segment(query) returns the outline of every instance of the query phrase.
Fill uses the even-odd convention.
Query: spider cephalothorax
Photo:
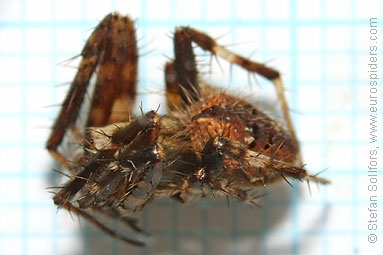
[[[280,77],[277,71],[233,53],[218,44],[210,36],[190,27],[177,27],[174,36],[175,59],[166,64],[165,72],[166,92],[169,114],[160,116],[153,110],[136,117],[131,114],[136,88],[138,58],[134,26],[130,18],[114,13],[106,16],[96,28],[88,40],[81,54],[82,58],[79,69],[54,125],[52,133],[47,143],[47,149],[71,174],[70,180],[62,186],[54,196],[54,201],[59,207],[68,209],[88,219],[113,236],[136,245],[144,245],[140,242],[121,236],[103,225],[86,212],[91,210],[122,220],[138,231],[134,218],[148,202],[158,196],[166,196],[181,202],[194,200],[211,193],[232,197],[244,202],[255,203],[254,188],[276,182],[281,179],[292,178],[323,183],[328,181],[310,174],[303,168],[298,144],[287,106]],[[254,104],[210,86],[201,80],[199,76],[192,47],[192,43],[249,71],[265,77],[274,83],[283,112],[284,124],[279,123],[265,114]],[[68,130],[81,137],[82,150],[73,158],[67,158],[57,150]],[[77,120],[91,76],[95,73],[97,77],[87,120],[84,126],[79,125]]]

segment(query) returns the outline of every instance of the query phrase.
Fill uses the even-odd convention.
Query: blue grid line
[[[58,253],[58,219],[53,214],[52,221],[53,219],[52,228],[52,233],[53,237],[52,244],[52,250],[55,255],[59,254]],[[52,61],[52,65],[53,67],[56,63],[57,57],[56,51],[57,53],[56,44],[56,38],[57,34],[56,33],[56,29],[52,29],[51,38],[52,56],[51,54]],[[52,14],[51,15],[51,19],[53,22],[57,19],[56,18],[54,14],[55,12],[56,2],[57,1],[53,0],[50,2],[52,3],[51,10]],[[56,69],[52,69],[52,78],[53,82],[57,82],[57,71]],[[52,212],[52,214],[54,213],[56,212]]]
[[[326,255],[328,254],[328,236],[323,233],[327,233],[327,223],[328,221],[327,214],[324,214],[322,219],[323,223],[323,229],[322,233],[323,237],[323,254]],[[322,41],[321,46],[322,54],[322,66],[327,66],[326,59],[325,45],[326,41],[326,35],[325,28],[321,28],[321,35]],[[327,108],[327,97],[323,97],[321,102],[323,111],[322,115],[323,121],[323,128],[327,130],[328,126],[326,115],[328,111]],[[328,137],[325,135],[323,139],[325,145],[322,149],[322,158],[327,165],[327,155],[326,151],[328,147]],[[322,91],[323,95],[326,95],[327,89],[327,81],[326,74],[324,69],[322,69]],[[321,1],[321,18],[322,16],[324,21],[325,15],[326,5],[325,1]],[[322,192],[322,198],[327,202],[327,191],[325,188]]]
[[[332,55],[337,56],[343,56],[347,55],[347,56],[353,53],[360,55],[365,54],[363,55],[368,55],[370,51],[366,50],[332,50],[325,50]],[[17,52],[0,52],[0,57],[4,58],[8,58],[21,57],[23,53]],[[30,52],[26,53],[29,57],[51,57],[52,53],[48,52]],[[299,54],[303,56],[310,56],[317,55],[322,51],[318,50],[301,50]],[[54,53],[56,55],[60,57],[71,58],[75,55],[79,53],[77,52],[62,52],[58,53]],[[288,56],[291,54],[289,51],[283,50],[274,50],[269,52],[273,55],[275,54],[279,56]],[[378,53],[382,53],[381,49]],[[56,62],[55,65],[57,64]]]
[[[46,202],[26,202],[25,205],[29,207],[46,207],[51,205],[51,204],[50,200]],[[329,205],[341,205],[348,206],[353,205],[354,202],[351,200],[342,200],[344,201],[325,202]],[[0,208],[5,208],[10,207],[16,208],[20,208],[24,207],[21,205],[17,202],[9,202],[5,203],[1,203]],[[275,207],[286,206],[290,205],[290,202],[271,201],[269,202],[268,202],[270,207]],[[308,205],[312,206],[317,205],[322,205],[324,201],[318,200],[314,200],[316,201],[304,201],[300,202],[300,205]],[[211,205],[223,207],[221,206],[227,206],[227,202],[225,201],[223,202],[216,202],[210,204],[213,204]],[[364,200],[360,199],[358,202],[359,205],[367,205],[371,202],[368,200]],[[158,206],[169,206],[169,203],[165,202],[156,202],[157,207]],[[230,208],[231,208],[235,205],[234,204],[230,204]],[[182,230],[178,229],[177,232],[182,232]],[[237,230],[237,232],[241,232],[244,230]],[[208,221],[205,222],[208,223]]]
[[[83,254],[89,254],[89,238],[90,236],[88,222],[85,220],[83,220],[81,225],[83,234]],[[81,1],[81,22],[83,22],[87,19],[85,19],[86,15],[85,10],[86,10],[85,1]],[[94,28],[97,24],[97,22],[96,22],[89,28]],[[86,29],[85,26],[84,28],[83,26],[82,28],[85,33]]]
[[[353,187],[354,185],[353,194],[353,207],[354,209],[352,213],[354,225],[353,228],[353,250],[356,251],[358,250],[358,229],[357,225],[358,219],[358,204],[357,197],[359,189],[358,184],[358,176],[354,174],[353,177]],[[353,102],[356,102],[356,75],[357,70],[356,65],[356,56],[354,51],[351,56],[351,75],[352,73],[351,82],[351,86]],[[353,142],[355,142],[357,135],[357,120],[356,105],[353,103],[351,112],[352,110],[351,116],[353,124],[351,128]],[[352,27],[351,32],[351,48],[355,48],[356,44],[355,27]],[[357,151],[355,146],[353,146],[352,149],[353,158],[352,156],[353,164],[351,165],[357,166],[358,162]],[[356,5],[355,0],[351,0],[352,4],[351,8],[352,8],[351,14],[353,19],[355,18],[356,14]]]
[[[232,26],[233,24],[237,26],[259,26],[265,24],[269,27],[278,26],[289,26],[285,24],[290,22],[287,20],[262,20],[246,21],[235,19],[227,21],[215,21],[211,20],[207,21],[203,19],[199,21],[193,21],[193,26],[203,27],[207,24],[213,27]],[[296,25],[305,27],[306,26],[324,27],[335,26],[366,26],[368,21],[369,20],[363,19],[347,20],[298,20],[296,21]],[[54,28],[59,27],[78,27],[89,28],[93,26],[97,25],[97,21],[90,21],[84,19],[82,22],[81,20],[75,21],[57,21],[53,22],[47,21],[28,21],[28,27],[50,27]],[[159,20],[153,21],[140,18],[142,21],[139,21],[140,25],[154,27],[171,26],[175,24],[170,20]],[[0,27],[15,28],[21,28],[26,24],[23,22],[8,22],[0,21]]]
[[[239,244],[238,225],[238,208],[236,203],[234,203],[231,208],[231,223],[232,221],[231,237],[233,241],[232,250],[232,255],[238,255]],[[236,5],[234,4],[235,0],[231,0],[230,3],[231,13],[230,11],[231,15],[230,20],[234,20],[236,8]],[[231,33],[231,39],[234,43],[235,39],[235,33]],[[235,24],[232,25],[235,26]]]
[[[22,26],[22,50],[21,48],[22,56],[22,84],[21,82],[22,90],[22,116],[21,118],[23,126],[27,126],[26,103],[27,96],[26,93],[26,87],[27,82],[26,78],[26,72],[27,68],[26,63],[26,29],[25,25],[26,23],[25,19],[26,15],[26,9],[22,7],[22,21],[23,19]],[[28,184],[25,175],[22,179],[23,187],[22,194],[22,198],[23,224],[22,222],[23,228],[22,242],[23,246],[23,254],[28,254],[28,238],[27,234],[28,226],[27,211],[28,213],[27,198],[27,186]],[[25,129],[23,129],[22,134],[23,139],[22,140],[22,149],[23,159],[22,165],[23,173],[27,173],[27,164],[26,162],[27,154],[25,142],[27,141],[27,134]]]
[[[30,81],[32,82],[28,82],[28,85],[35,88],[37,87],[41,88],[52,87],[52,85],[47,82],[40,82]],[[339,86],[348,85],[350,81],[341,79],[338,80],[329,80],[328,83],[330,85]],[[301,80],[303,81],[305,86],[316,86],[321,85],[320,81],[311,79],[312,80]],[[2,87],[7,87],[11,88],[18,84],[15,82],[4,82],[3,84],[2,82]],[[360,78],[355,80],[356,83],[363,84],[370,82],[364,78]],[[64,56],[59,56],[62,57],[68,58],[69,54]],[[288,54],[284,54],[281,56],[288,56]],[[0,113],[1,114],[7,114],[7,112],[2,112],[4,113]],[[329,114],[334,114],[331,112],[329,112]],[[310,56],[314,54],[312,54],[307,55]],[[36,114],[32,112],[31,112],[31,114]],[[43,114],[48,114],[46,113],[40,113]],[[0,58],[2,57],[0,53]],[[285,81],[289,82],[288,80]],[[364,111],[368,112],[367,110]],[[22,57],[22,55],[19,56]]]
[[[202,210],[202,231],[203,231],[201,235],[202,241],[202,255],[208,255],[209,244],[208,243],[208,224],[209,226],[208,218],[207,205],[204,200]],[[202,20],[206,21],[206,1],[202,3]]]
[[[144,24],[140,22],[143,20],[147,20],[146,10],[147,6],[146,0],[142,0],[144,1],[141,1],[141,10],[140,17],[143,17],[143,19],[139,21],[140,30],[142,31],[143,35],[147,34],[148,26],[148,24]],[[143,215],[141,218],[141,223],[144,229],[148,229],[148,214],[146,210],[144,210]],[[144,247],[141,252],[142,255],[147,255],[151,254],[151,250],[150,247]],[[140,66],[141,64],[143,70],[147,70],[147,61],[145,58],[140,60]],[[142,84],[147,84],[147,78],[144,74],[144,77],[141,77],[139,83],[136,85],[140,86]],[[143,36],[142,41],[142,45],[147,45],[147,37]]]
[[[172,225],[172,250],[173,254],[179,254],[179,238],[180,232],[178,226],[179,217],[178,216],[178,206],[174,203],[172,203],[171,206],[171,212],[173,220]],[[175,1],[173,0],[171,0],[171,12],[170,10],[171,19],[175,19],[176,10],[175,5]]]
[[[262,0],[261,3],[261,21],[262,21],[260,25],[261,27],[261,48],[263,49],[265,48],[267,44],[266,39],[266,14],[266,0]],[[268,255],[267,242],[266,234],[268,233],[266,231],[267,227],[266,225],[268,221],[269,223],[269,218],[267,213],[263,213],[262,218],[262,236],[263,240],[262,245],[262,249],[261,247],[262,254]],[[259,56],[263,59],[265,59],[266,52],[261,52]],[[269,209],[269,207],[268,207],[264,209]],[[269,206],[269,204],[266,205]]]
[[[262,231],[242,231],[238,232],[238,238],[243,237],[254,236],[258,237],[262,236]],[[184,237],[200,237],[203,233],[199,231],[183,231],[179,232],[179,236]],[[83,234],[79,233],[68,232],[66,233],[58,233],[56,238],[63,238],[76,237],[81,238]],[[335,230],[326,232],[326,235],[331,236],[346,235],[350,235],[350,230]],[[227,234],[217,231],[208,231],[206,235],[217,237],[227,237]],[[153,231],[152,234],[158,236],[170,236],[174,235],[168,231]],[[33,237],[43,238],[47,238],[52,237],[50,233],[44,233],[34,232]],[[89,238],[101,238],[105,237],[105,234],[100,232],[93,232],[89,233]],[[290,237],[291,233],[290,231],[279,231],[277,232],[273,232],[273,234],[282,237]],[[23,234],[15,233],[5,233],[7,234],[0,233],[0,238],[9,237],[19,237]],[[321,231],[306,231],[299,234],[310,236],[316,236],[321,234]],[[357,231],[357,237],[364,236],[370,232],[367,231]],[[376,234],[382,235],[383,231],[377,231]],[[119,253],[118,252],[118,246],[116,246],[115,252]],[[112,254],[116,254],[113,251]]]
[[[296,21],[296,11],[297,5],[295,0],[291,0],[290,4],[291,10],[291,19],[290,23],[291,27],[290,29],[291,33],[291,47],[290,51],[291,55],[290,54],[291,68],[291,84],[289,85],[293,91],[296,91],[297,83],[297,77],[298,73],[297,68],[297,32],[296,30],[297,26]],[[291,190],[292,196],[291,201],[292,199],[292,225],[293,223],[292,232],[292,254],[298,254],[299,230],[299,216],[297,215],[298,207],[298,189],[296,188]],[[297,100],[291,100],[290,107],[297,109]],[[292,118],[294,122],[294,115]]]

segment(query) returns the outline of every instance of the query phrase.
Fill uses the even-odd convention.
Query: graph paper
[[[383,39],[382,1],[343,0],[339,1],[269,0],[235,0],[181,1],[176,0],[110,1],[75,1],[1,0],[0,6],[0,254],[209,254],[324,254],[383,254],[383,222],[379,214],[379,230],[371,232],[368,228],[369,208],[367,165],[369,161],[369,77],[367,65],[370,54],[371,35],[370,18],[377,17],[379,53],[382,59]],[[146,110],[157,108],[158,104],[166,105],[160,95],[149,100],[144,96],[146,91],[161,91],[163,87],[163,66],[168,57],[173,57],[171,35],[177,25],[192,26],[208,33],[236,52],[280,70],[283,78],[307,169],[314,173],[326,170],[320,175],[332,181],[328,186],[311,185],[311,194],[305,183],[293,182],[293,189],[284,182],[266,188],[267,196],[261,199],[262,208],[254,208],[231,200],[228,207],[226,199],[209,199],[188,206],[165,200],[154,202],[144,210],[139,224],[152,235],[147,238],[149,245],[143,248],[133,247],[112,238],[84,220],[54,207],[48,188],[57,184],[53,169],[57,167],[44,148],[50,128],[76,69],[79,59],[65,61],[79,53],[86,39],[100,20],[111,11],[118,11],[135,19],[139,41],[140,55],[138,91],[140,95],[138,102],[142,102]],[[234,66],[231,82],[224,61],[220,60],[224,70],[214,72],[210,82],[245,94],[254,93],[256,98],[273,93],[272,84],[260,79],[249,84],[247,73]],[[116,222],[108,222],[113,228],[128,234],[133,233]],[[376,243],[369,243],[367,238],[372,232],[379,237]],[[274,97],[266,97],[270,106],[276,102]],[[379,188],[383,188],[382,177],[379,173]],[[383,201],[378,206],[381,213]],[[383,146],[381,136],[378,145]]]

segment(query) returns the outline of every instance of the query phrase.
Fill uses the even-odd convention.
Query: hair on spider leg
[[[64,162],[71,163],[73,165],[78,165],[78,161],[67,159],[63,159],[66,161]],[[77,143],[73,143],[71,144],[78,145],[78,143]]]
[[[253,81],[252,83],[252,79],[256,85],[260,86],[260,82],[257,77],[257,75],[252,72],[248,71],[250,72],[247,72],[247,77],[249,86],[252,87]]]
[[[61,189],[65,186],[50,186],[48,187],[44,188],[48,190],[55,189]],[[58,192],[53,191],[48,191],[49,193],[54,195]]]
[[[158,113],[160,109],[161,105],[160,103],[159,103],[155,111],[155,113]]]
[[[317,176],[328,170],[328,168],[326,168],[322,170],[317,173],[312,175],[308,174],[305,178],[307,180],[311,180],[315,182],[318,186],[319,188],[319,184],[328,184],[332,183],[328,180],[323,178],[321,178]]]
[[[78,66],[75,66],[69,65],[70,62],[75,60],[76,58],[81,57],[81,54],[76,54],[78,55],[75,55],[69,58],[63,60],[57,63],[57,65],[69,68],[72,68],[77,70],[78,68]]]
[[[220,62],[218,57],[216,57],[218,56],[214,54],[213,56],[216,61],[221,72],[223,75],[225,73],[223,68]]]
[[[167,170],[168,173],[172,173],[183,176],[183,177],[187,177],[188,175],[179,171],[171,170]]]
[[[138,39],[137,40],[137,45],[139,45],[138,50],[139,51],[141,51],[145,48],[150,46],[156,39],[154,38],[152,38],[146,41],[145,44],[140,44],[139,42],[143,40],[146,37],[142,36]],[[148,49],[148,50],[144,52],[139,54],[138,57],[144,57],[150,55],[151,53],[156,52],[156,48],[152,48],[154,49]]]
[[[139,109],[141,113],[141,115],[143,115],[144,117],[145,114],[143,110],[143,101],[140,101]]]
[[[186,100],[186,102],[184,104],[185,106],[189,104],[191,104],[195,101],[190,91],[185,88],[184,86],[180,86],[179,88],[180,88],[185,96]]]
[[[70,179],[71,178],[73,177],[71,176],[70,175],[63,172],[57,169],[52,169],[54,172],[59,173],[59,174],[64,176]]]
[[[294,188],[294,187],[288,180],[284,174],[280,174],[281,176],[284,180],[290,187]]]
[[[214,37],[213,40],[217,42],[217,44],[219,40],[232,34],[234,30],[233,26],[232,28],[231,28],[226,32],[225,32],[220,35]],[[221,45],[225,47],[226,47],[226,45],[220,44]]]
[[[257,200],[259,200],[261,198],[266,196],[267,194],[267,192],[261,193],[263,194],[257,195],[256,193],[252,194],[250,194],[248,193],[252,190],[250,189],[246,190],[243,191],[248,195],[248,199],[245,200],[246,204],[250,206],[256,206],[258,208],[263,209],[263,208],[262,204],[258,203]]]
[[[95,217],[89,214],[73,205],[69,203],[66,203],[61,207],[66,209],[70,212],[72,211],[76,213],[77,215],[82,217],[86,219],[113,237],[131,244],[138,246],[144,246],[145,244],[146,243],[140,241],[131,239],[124,236],[118,233],[110,228],[106,226],[95,218]]]
[[[153,49],[150,49],[152,50],[149,50],[145,52],[139,54],[139,57],[143,57],[149,55],[157,50]]]
[[[121,219],[122,223],[123,223],[134,230],[135,231],[140,234],[142,234],[146,236],[150,236],[150,234],[138,226],[138,220],[133,218],[126,217],[122,217]],[[120,216],[118,214],[114,211],[109,211],[107,212],[99,208],[94,208],[94,210],[93,211],[99,214],[115,218]]]
[[[249,204],[257,207],[258,208],[263,209],[264,207],[260,204],[255,201],[255,200],[252,199],[248,201]],[[258,199],[257,197],[256,199]]]
[[[310,182],[310,178],[306,178],[306,180],[310,196],[312,196],[312,192]],[[328,170],[328,168],[327,168],[325,169],[324,169],[313,175],[310,176],[316,177],[320,174]],[[316,182],[317,187],[319,188],[320,186],[319,187],[320,182]],[[330,182],[326,180],[326,184],[330,183]]]
[[[282,147],[285,142],[285,139],[283,139],[279,144],[271,145],[273,146],[269,148],[270,150],[277,145],[277,148],[275,149],[273,154],[271,155],[270,159],[272,162],[275,158],[278,152]]]

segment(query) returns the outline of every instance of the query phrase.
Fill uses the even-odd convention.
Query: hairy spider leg
[[[137,240],[131,239],[122,235],[107,227],[102,223],[99,221],[94,217],[88,213],[69,203],[66,203],[62,205],[62,207],[70,212],[73,212],[81,216],[86,219],[90,222],[98,227],[111,236],[115,238],[126,242],[136,246],[144,246],[145,244],[146,243]]]
[[[173,62],[166,62],[165,71],[165,77],[167,101],[168,107],[170,111],[184,108],[200,98],[200,88],[198,82],[198,72],[192,45],[191,37],[181,29],[177,28],[175,32],[173,40],[175,57]]]
[[[67,169],[72,170],[72,167],[65,158],[58,150],[58,146],[61,144],[65,134],[69,127],[73,127],[79,115],[88,87],[92,74],[97,71],[97,81],[86,126],[103,126],[112,122],[128,119],[130,106],[134,102],[137,71],[137,52],[135,32],[133,22],[127,17],[122,17],[117,13],[113,13],[106,16],[95,29],[87,41],[81,53],[82,59],[79,66],[78,71],[71,85],[68,93],[62,105],[61,111],[56,119],[52,128],[51,134],[46,144],[46,147],[56,160]],[[127,106],[124,111],[120,109],[125,106]]]
[[[114,132],[110,135],[105,132],[98,132],[104,128],[90,130],[90,135],[95,141],[95,151],[92,152],[93,156],[87,161],[82,170],[71,178],[56,194],[53,199],[59,207],[74,211],[89,220],[109,234],[124,241],[129,240],[130,244],[143,245],[141,242],[123,237],[107,227],[85,211],[89,209],[95,209],[95,211],[103,211],[107,215],[115,215],[136,230],[135,222],[132,218],[150,201],[161,178],[165,160],[165,154],[158,141],[160,126],[160,119],[154,111],[151,111],[124,126],[116,126]],[[101,135],[109,142],[98,143]],[[72,204],[76,202],[78,207]]]
[[[86,126],[105,126],[106,124],[129,120],[132,105],[133,105],[136,93],[137,73],[138,56],[137,43],[133,21],[127,16],[123,17],[116,13],[112,15],[111,22],[106,25],[107,32],[103,42],[104,46],[102,52],[100,52],[101,57],[98,68],[96,85],[91,104]]]

